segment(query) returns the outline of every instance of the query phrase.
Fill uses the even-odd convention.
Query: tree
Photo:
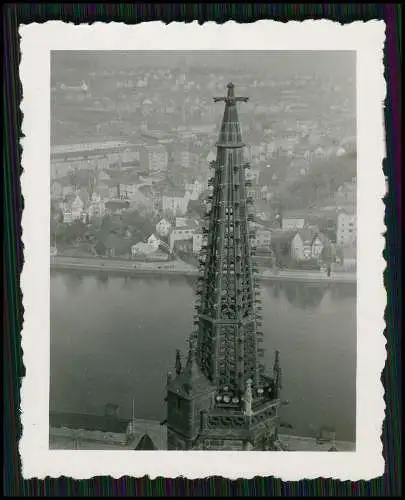
[[[289,209],[299,209],[306,208],[330,198],[333,194],[344,182],[349,181],[356,175],[356,155],[342,155],[344,156],[331,158],[328,160],[319,160],[312,165],[307,175],[300,179],[284,185],[280,192],[280,197]]]
[[[70,225],[65,225],[60,228],[61,230],[57,237],[59,236],[61,242],[69,244],[74,242],[78,240],[83,237],[85,233],[87,228],[85,224],[80,221],[76,221]]]
[[[98,240],[94,247],[95,252],[100,256],[104,256],[106,252],[106,248],[103,242]]]
[[[205,207],[202,201],[200,200],[190,200],[188,204],[188,210],[187,208],[188,213],[196,215],[199,217],[203,217],[205,213]]]
[[[146,217],[136,210],[135,210],[124,213],[121,218],[123,225],[130,230],[133,235],[138,236],[142,240],[147,237],[151,235],[155,230],[155,222],[148,217]]]

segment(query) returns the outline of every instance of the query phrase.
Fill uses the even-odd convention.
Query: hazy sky
[[[315,72],[326,75],[355,76],[356,57],[354,51],[124,51],[53,51],[52,56],[52,71],[54,75],[67,68],[81,70],[86,72],[107,69],[128,69],[143,66],[179,67],[184,66],[202,67],[207,66],[214,69],[218,67],[233,69],[239,68],[257,70],[268,67],[277,76],[287,75],[304,72],[309,73]]]

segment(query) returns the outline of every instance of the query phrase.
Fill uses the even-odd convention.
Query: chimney
[[[105,410],[104,415],[107,417],[118,418],[119,416],[119,406],[115,404],[107,403],[105,406]]]

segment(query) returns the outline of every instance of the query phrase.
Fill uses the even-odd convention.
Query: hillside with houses
[[[211,97],[222,91],[229,78],[251,99],[240,108],[240,119],[245,146],[247,196],[253,203],[255,213],[251,225],[253,246],[260,266],[303,267],[320,268],[330,262],[335,266],[355,268],[356,240],[356,131],[354,86],[350,76],[338,73],[332,78],[318,69],[303,68],[293,75],[283,74],[276,76],[265,68],[252,72],[247,61],[245,69],[201,70],[201,66],[179,61],[177,66],[169,67],[162,61],[142,60],[142,65],[116,67],[115,60],[95,59],[88,65],[80,58],[80,71],[70,65],[69,54],[64,54],[52,80],[51,195],[51,245],[53,254],[145,259],[178,257],[195,263],[203,240],[204,213],[209,209],[211,162],[215,160],[215,145],[222,111]]]

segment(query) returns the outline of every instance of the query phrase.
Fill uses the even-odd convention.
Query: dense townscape
[[[356,266],[356,156],[354,83],[351,77],[326,75],[302,67],[292,75],[274,75],[271,69],[215,68],[183,58],[170,65],[162,61],[153,65],[119,57],[119,63],[94,57],[89,61],[76,59],[74,66],[59,56],[52,73],[51,201],[51,256],[90,257],[154,262],[180,259],[194,266],[204,240],[203,220],[210,203],[210,164],[215,158],[215,147],[222,110],[213,100],[213,96],[221,95],[228,80],[232,80],[243,95],[249,96],[249,101],[241,106],[239,113],[245,150],[248,196],[252,198],[255,214],[250,222],[257,259],[263,267],[354,271]]]

